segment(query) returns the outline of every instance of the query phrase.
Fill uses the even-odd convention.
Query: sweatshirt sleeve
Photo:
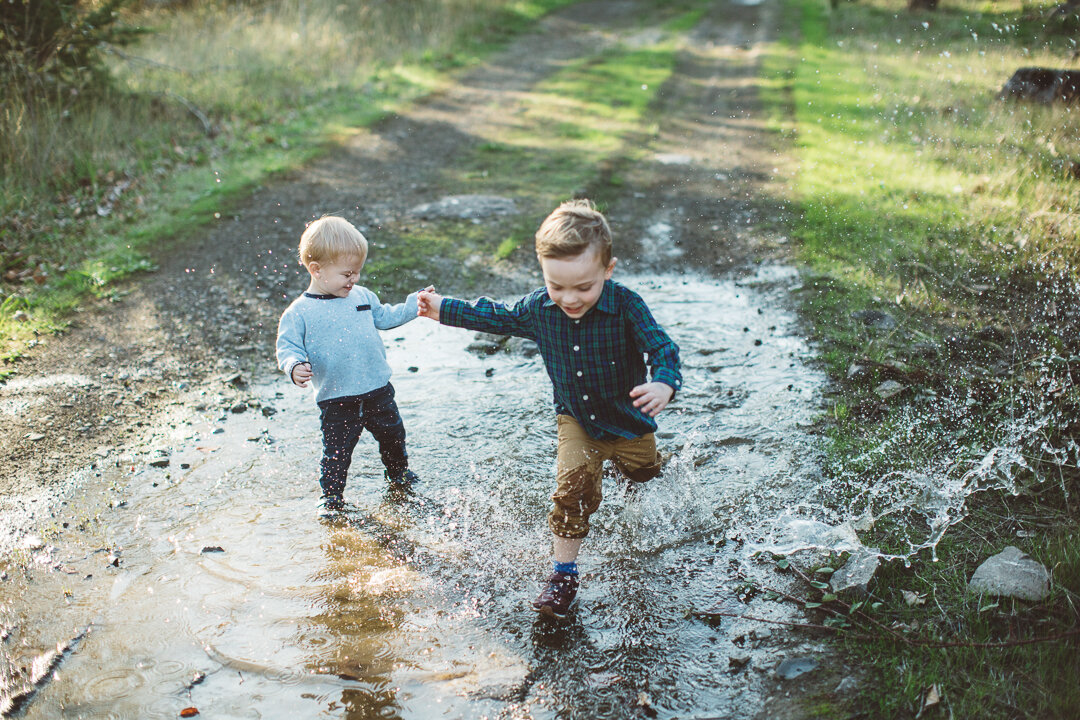
[[[412,293],[407,296],[405,302],[397,304],[380,304],[377,296],[372,292],[368,291],[370,295],[371,305],[374,322],[377,329],[384,330],[400,326],[416,318],[418,313],[417,304],[418,293]]]
[[[298,364],[309,361],[305,345],[305,328],[302,314],[291,307],[284,312],[279,321],[278,333],[276,345],[276,355],[278,367],[291,379],[293,368]]]

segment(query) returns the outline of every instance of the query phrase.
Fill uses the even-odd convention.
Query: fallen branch
[[[852,606],[838,599],[829,601],[843,608],[846,613],[823,604],[815,608],[847,621],[862,620],[890,636],[895,640],[910,647],[921,647],[938,649],[955,647],[997,649],[1058,641],[1073,637],[1080,636],[1080,627],[1049,635],[1024,639],[986,642],[958,641],[947,642],[908,638],[860,610],[852,611]],[[814,623],[801,623],[789,621],[773,620],[741,614],[716,611],[693,611],[693,616],[707,621],[715,618],[728,617],[808,629],[844,632],[846,636],[859,640],[876,640],[882,636],[861,632],[851,632],[848,628]],[[805,607],[810,601],[764,585],[757,585],[761,590],[772,593],[778,597]],[[790,564],[788,568],[807,584],[812,586],[810,577]]]

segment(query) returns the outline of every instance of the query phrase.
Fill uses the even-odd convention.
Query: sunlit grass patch
[[[461,164],[461,186],[472,192],[507,191],[540,213],[537,220],[555,203],[590,187],[616,158],[632,157],[640,140],[650,138],[657,128],[649,110],[656,94],[675,66],[675,44],[667,37],[653,46],[634,48],[619,46],[571,63],[532,88],[513,115],[506,118],[494,136],[482,142]],[[672,21],[681,27],[681,18],[699,18],[700,12],[692,9]],[[445,184],[452,186],[454,173],[450,172]]]

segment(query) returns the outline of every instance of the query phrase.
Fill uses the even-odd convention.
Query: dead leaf
[[[926,601],[924,593],[922,594],[907,590],[902,590],[902,594],[906,604],[909,606],[917,606],[924,605]]]
[[[211,453],[216,451],[220,449],[220,446],[196,446],[196,450],[206,453]]]
[[[183,708],[180,713],[180,717],[185,718],[193,717],[199,715],[198,709],[194,707]]]
[[[927,709],[940,703],[941,699],[939,687],[936,683],[927,690],[921,707],[916,717],[917,720]]]

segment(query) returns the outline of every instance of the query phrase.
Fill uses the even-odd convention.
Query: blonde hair
[[[611,262],[612,252],[612,234],[606,219],[589,199],[576,199],[564,202],[544,219],[535,235],[535,247],[538,258],[564,258],[578,256],[590,247],[595,247],[602,263],[605,267]]]
[[[300,262],[307,268],[313,261],[322,265],[335,262],[343,258],[358,257],[362,265],[366,260],[368,252],[368,244],[362,233],[344,218],[326,215],[310,223],[301,236],[298,253]]]

